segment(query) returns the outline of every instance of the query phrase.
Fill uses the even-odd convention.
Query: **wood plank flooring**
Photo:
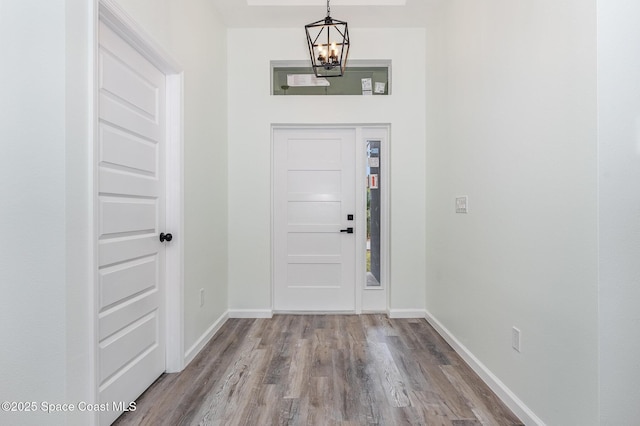
[[[137,411],[123,414],[114,424],[121,426],[134,425],[387,425],[467,426],[484,425],[523,425],[424,319],[390,319],[385,315],[277,315],[270,319],[230,319],[190,365],[180,374],[164,374],[137,400]]]

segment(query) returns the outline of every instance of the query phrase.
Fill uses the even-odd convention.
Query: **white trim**
[[[381,283],[385,290],[386,308],[390,308],[391,266],[390,254],[391,238],[391,183],[390,179],[391,175],[391,124],[385,124],[385,138],[382,142],[380,155],[383,157],[380,164],[382,176],[380,183],[383,187],[381,201],[382,205],[381,210],[381,274],[383,282]]]
[[[148,60],[161,71],[167,74],[175,74],[181,72],[182,68],[179,63],[172,58],[170,54],[161,46],[114,0],[99,0],[99,18],[138,52]]]
[[[402,319],[421,318],[425,317],[425,309],[389,309],[387,313],[390,318]]]
[[[270,261],[269,265],[270,271],[270,284],[269,288],[270,292],[270,305],[272,309],[275,305],[275,256],[274,244],[275,238],[275,180],[274,176],[275,154],[275,149],[274,134],[277,126],[271,123],[270,134],[270,162],[269,166],[270,180],[270,218],[269,222],[270,230],[270,238],[269,242],[270,246]]]
[[[226,322],[230,317],[228,311],[220,316],[198,339],[186,352],[184,355],[184,361],[183,359],[184,366],[187,366],[209,342],[221,328]]]
[[[269,309],[255,310],[257,309],[229,309],[228,314],[229,318],[265,318],[269,319],[273,317],[273,310]]]
[[[176,236],[166,251],[165,272],[165,320],[166,370],[170,372],[181,371],[184,367],[184,316],[183,312],[184,274],[184,245],[182,237],[184,233],[183,206],[183,84],[182,67],[139,25],[113,0],[98,0],[98,10],[94,22],[95,43],[93,56],[94,64],[94,80],[92,92],[96,106],[93,116],[94,134],[94,142],[97,138],[97,75],[98,23],[102,21],[133,48],[166,75],[166,100],[167,108],[165,193],[166,191],[166,213],[165,224]],[[94,160],[94,194],[97,194],[97,178]],[[94,217],[94,239],[97,234],[97,208]],[[97,320],[94,318],[94,342],[97,342]],[[94,373],[97,379],[97,351],[94,355],[96,366]],[[94,275],[94,283],[97,282],[97,271]],[[97,250],[93,260],[97,263]],[[97,298],[94,294],[94,304],[97,304]],[[94,195],[94,204],[97,202]]]
[[[272,313],[282,315],[358,315],[355,311],[348,310],[342,311],[343,310],[331,311],[311,311],[303,310],[305,311],[287,310],[276,310]]]
[[[168,142],[166,147],[165,170],[166,211],[165,224],[167,230],[177,235],[166,249],[165,273],[166,343],[166,372],[180,372],[185,366],[182,354],[184,346],[184,237],[184,194],[183,115],[183,73],[166,74],[167,129],[166,133]]]
[[[366,182],[365,153],[363,131],[362,127],[355,127],[355,147],[356,151],[355,158],[355,183],[356,187],[355,192],[355,230],[366,230],[366,198],[365,194]],[[355,251],[355,279],[356,283],[355,300],[355,314],[362,314],[363,293],[361,289],[365,287],[366,277],[366,232],[356,232]]]
[[[527,425],[532,425],[545,426],[545,423],[528,407],[524,403],[467,348],[445,327],[434,317],[428,311],[424,311],[424,317],[427,321],[447,342],[480,377],[517,417]]]
[[[90,374],[90,393],[87,400],[93,403],[99,403],[99,386],[100,382],[98,341],[99,331],[98,318],[96,314],[99,310],[99,298],[97,287],[99,280],[98,266],[99,262],[97,244],[97,231],[99,224],[99,217],[97,205],[97,194],[99,189],[97,164],[98,152],[96,145],[99,135],[98,121],[99,103],[98,89],[99,79],[98,54],[99,48],[99,10],[98,2],[93,0],[90,15],[89,31],[91,36],[88,69],[90,70],[89,81],[90,87],[88,88],[90,113],[89,134],[89,156],[88,175],[91,180],[89,198],[91,213],[90,228],[91,232],[89,245],[92,252],[91,257],[90,287],[89,291],[91,311],[89,320],[91,325],[91,345],[89,352],[91,357]],[[90,424],[99,424],[99,411],[87,415],[91,419]]]

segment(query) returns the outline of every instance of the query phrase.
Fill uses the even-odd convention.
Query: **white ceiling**
[[[283,28],[302,27],[306,24],[323,19],[326,14],[326,0],[211,0],[216,8],[220,11],[228,27],[251,28]],[[331,0],[331,17],[350,23],[350,27],[363,28],[422,27],[426,25],[428,14],[444,0]]]
[[[247,3],[251,6],[326,6],[326,1],[322,0],[247,0]],[[349,6],[402,6],[406,5],[406,0],[334,0],[330,5]]]

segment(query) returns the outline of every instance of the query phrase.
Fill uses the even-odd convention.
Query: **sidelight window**
[[[366,220],[367,224],[366,247],[366,272],[367,278],[366,283],[367,287],[381,287],[381,210],[380,159],[380,141],[369,140],[367,143],[367,162],[366,166],[367,174],[367,214]]]

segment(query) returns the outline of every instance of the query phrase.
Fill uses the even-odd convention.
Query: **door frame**
[[[99,52],[99,23],[102,22],[117,34],[134,49],[166,75],[166,103],[165,208],[165,227],[177,236],[166,248],[165,265],[164,301],[165,347],[165,371],[176,372],[183,370],[185,360],[184,356],[183,315],[184,262],[183,179],[183,71],[181,66],[159,45],[113,0],[96,0],[97,5],[93,21],[93,51],[91,57],[93,72],[91,92],[93,108],[92,114],[91,175],[93,179],[92,188],[93,228],[92,243],[93,255],[91,296],[93,301],[92,312],[92,325],[93,391],[97,400],[98,390],[98,323],[96,314],[99,302],[97,293],[98,277],[97,267],[98,263],[98,171],[96,166],[98,155],[99,70],[98,66]]]
[[[275,302],[275,202],[275,140],[274,135],[276,130],[303,130],[316,129],[320,130],[349,129],[355,130],[356,146],[355,182],[356,188],[355,194],[356,216],[355,225],[356,229],[363,229],[367,226],[362,213],[366,211],[366,200],[365,191],[359,190],[366,186],[365,148],[367,139],[378,139],[382,140],[381,149],[381,168],[384,172],[381,179],[380,184],[385,190],[381,199],[381,274],[384,282],[380,288],[367,288],[365,271],[366,259],[366,234],[358,231],[355,243],[355,306],[354,313],[388,313],[389,308],[390,266],[390,202],[389,155],[390,125],[385,123],[359,124],[284,124],[272,123],[271,128],[271,157],[270,161],[271,215],[270,225],[271,255],[271,311],[274,312]],[[379,301],[373,309],[369,305],[369,300]]]

